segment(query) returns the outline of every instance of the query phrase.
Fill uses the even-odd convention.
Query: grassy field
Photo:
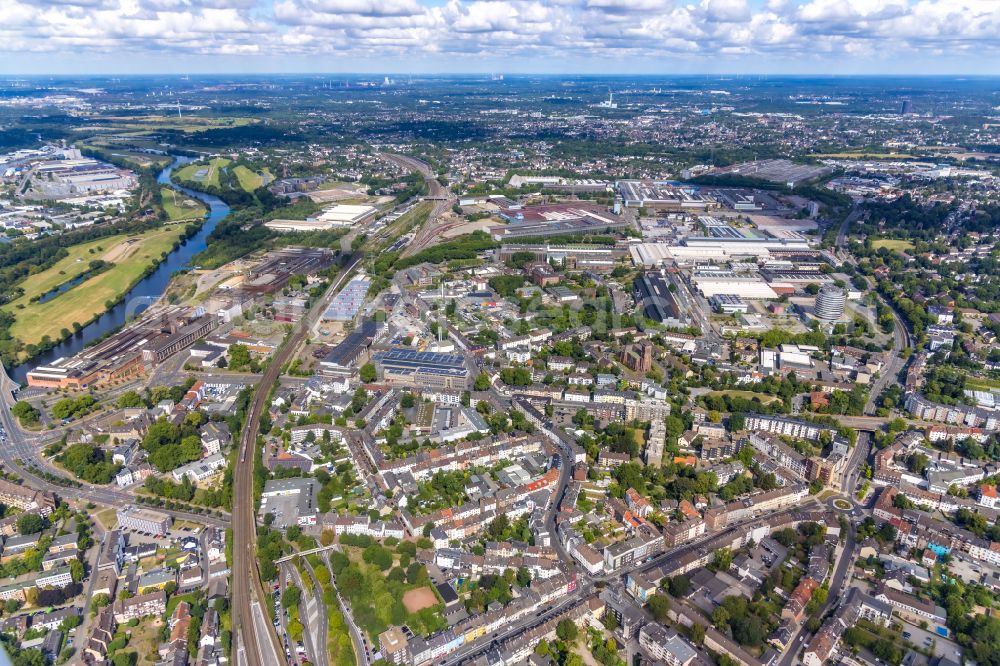
[[[965,387],[971,390],[988,391],[996,389],[1000,389],[1000,381],[992,380],[986,378],[974,377],[966,377]]]
[[[62,329],[72,330],[74,322],[85,324],[106,310],[105,301],[115,301],[134,284],[148,267],[158,261],[162,253],[169,252],[184,231],[184,225],[169,225],[143,234],[113,236],[70,248],[70,255],[45,271],[30,277],[20,284],[26,294],[3,307],[16,315],[16,320],[10,334],[27,344],[37,343],[46,335],[53,339],[58,337]],[[44,303],[30,302],[31,297],[44,293],[85,272],[92,259],[101,259],[115,264],[112,268],[90,278]]]
[[[189,164],[176,171],[178,180],[189,180],[208,185],[219,186],[219,169],[228,166],[232,160],[225,158],[213,158],[209,163],[209,167],[199,164]],[[204,178],[199,181],[195,176],[200,170],[208,168],[208,172]]]
[[[248,192],[252,192],[260,187],[263,183],[263,179],[260,174],[243,165],[239,165],[232,169],[240,184],[241,188]],[[272,179],[270,172],[265,169],[265,173]]]
[[[160,190],[163,207],[170,221],[195,220],[202,219],[209,210],[201,202],[171,188],[164,187]]]
[[[106,530],[110,530],[117,526],[117,511],[113,507],[102,511],[97,514],[96,518]]]
[[[706,394],[710,396],[719,396],[726,395],[743,398],[747,400],[757,399],[763,404],[767,404],[780,400],[779,396],[773,396],[762,393],[758,393],[750,391],[738,390],[725,390],[721,391],[712,391]]]
[[[215,117],[179,116],[173,115],[125,116],[103,116],[102,120],[114,121],[116,128],[139,130],[155,130],[170,129],[187,132],[199,132],[213,129],[228,128],[248,125],[257,122],[252,118],[232,117]]]
[[[885,159],[915,159],[915,155],[903,153],[873,153],[861,151],[850,151],[846,152],[830,153],[813,155],[810,157],[823,158],[841,158],[845,159],[856,158]]]
[[[914,246],[911,242],[905,240],[885,239],[881,239],[872,241],[871,245],[873,249],[877,249],[886,248],[895,251],[907,251],[912,250]]]

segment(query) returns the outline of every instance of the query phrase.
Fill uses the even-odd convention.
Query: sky
[[[802,74],[1000,74],[1000,0],[540,0],[0,0],[0,74],[288,73],[544,73],[619,74],[787,73]]]

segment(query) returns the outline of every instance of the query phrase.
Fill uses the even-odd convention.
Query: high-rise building
[[[841,318],[844,314],[846,299],[846,294],[844,290],[833,285],[824,285],[820,290],[817,296],[816,302],[815,313],[817,317],[824,320],[835,321]]]

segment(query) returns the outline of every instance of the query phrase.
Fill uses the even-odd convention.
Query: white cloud
[[[376,59],[390,55],[412,59],[434,56],[445,70],[456,62],[449,55],[473,58],[529,58],[541,62],[624,57],[631,59],[679,58],[693,64],[711,66],[718,55],[753,63],[761,55],[797,63],[875,55],[882,61],[912,61],[935,53],[966,54],[971,63],[1000,62],[1000,0],[768,0],[762,3],[745,0],[449,0],[443,5],[425,5],[423,0],[1,0],[0,5],[0,37],[9,63],[29,53],[46,51],[72,60],[89,53],[132,55],[163,54],[164,59],[179,49],[200,54],[280,56],[322,54]]]

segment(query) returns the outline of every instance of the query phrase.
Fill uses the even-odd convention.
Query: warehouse
[[[624,218],[607,213],[572,207],[565,207],[555,210],[549,210],[541,213],[531,209],[513,209],[501,211],[501,215],[512,222],[511,224],[490,227],[491,238],[501,241],[510,238],[544,237],[562,235],[606,234],[629,226],[629,222]]]
[[[364,205],[335,204],[326,208],[318,215],[302,220],[276,219],[265,223],[266,227],[279,232],[299,232],[324,230],[341,227],[350,227],[367,222],[374,218],[378,211],[375,207]]]
[[[351,374],[352,370],[367,353],[371,346],[385,335],[388,327],[383,323],[379,323],[371,319],[364,319],[345,339],[338,344],[319,362],[323,372],[329,374]]]
[[[709,298],[719,295],[730,295],[737,296],[742,299],[777,299],[777,294],[759,275],[718,270],[719,271],[697,271],[692,275],[691,282],[704,297]]]
[[[685,325],[682,319],[679,307],[676,300],[670,290],[666,278],[658,273],[654,272],[649,272],[634,281],[635,300],[642,307],[644,315],[649,318],[669,326],[680,327]]]
[[[725,314],[746,314],[749,310],[749,306],[740,296],[732,294],[718,294],[711,297],[710,302],[714,309],[718,312]]]
[[[683,187],[667,182],[648,182],[629,180],[623,180],[616,184],[619,193],[626,207],[680,210],[703,210],[718,207],[718,203],[712,199],[699,194],[693,187]]]
[[[331,301],[323,316],[323,320],[330,321],[352,321],[365,301],[371,282],[367,277],[357,276],[350,281]]]

